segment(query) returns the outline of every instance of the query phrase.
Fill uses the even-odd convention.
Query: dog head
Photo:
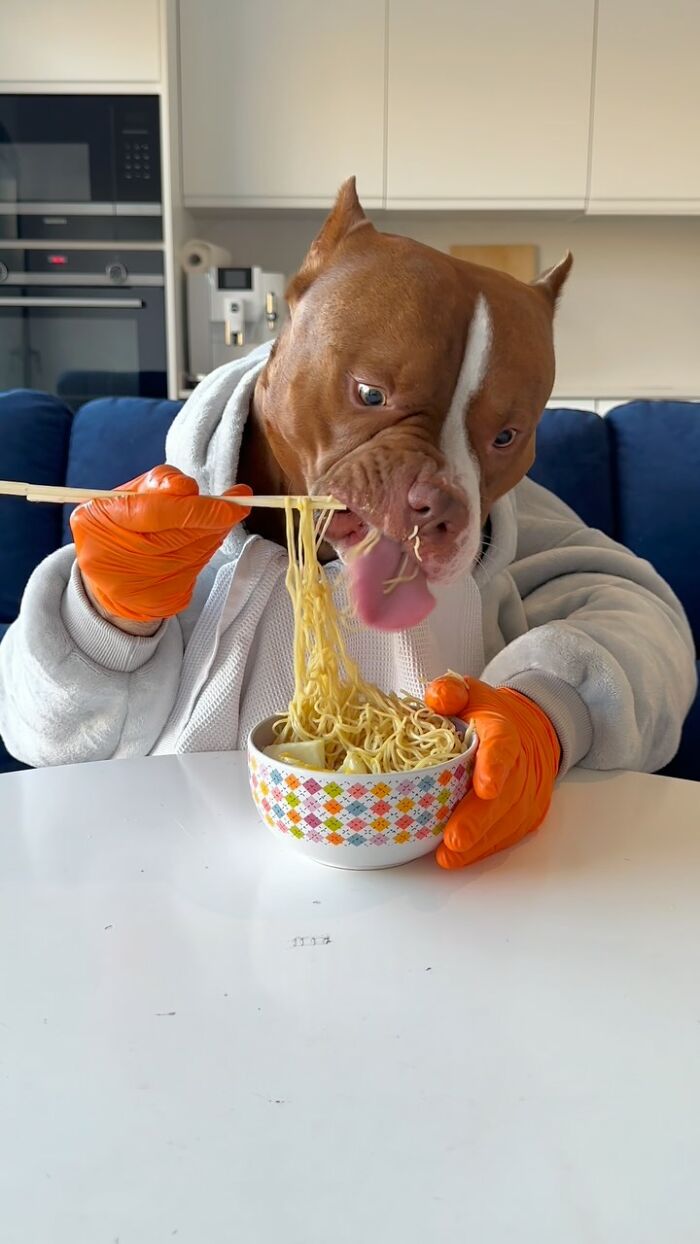
[[[358,614],[368,625],[400,630],[421,620],[432,606],[429,586],[470,572],[481,548],[483,526],[492,505],[524,476],[534,460],[535,428],[554,381],[553,318],[557,298],[573,261],[570,254],[530,286],[496,271],[461,261],[409,239],[377,232],[364,215],[352,179],[341,188],[337,201],[288,290],[290,317],[256,389],[256,416],[288,491],[334,495],[348,507],[332,519],[327,538],[351,566]],[[349,554],[371,527],[382,536],[372,552],[353,563]],[[381,587],[402,566],[405,581],[389,595]]]

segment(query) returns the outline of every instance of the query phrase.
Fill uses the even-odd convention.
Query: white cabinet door
[[[159,0],[15,0],[0,0],[0,8],[4,8],[0,21],[0,79],[8,90],[12,82],[42,83],[101,82],[129,83],[158,81],[160,74]]]
[[[362,202],[370,205],[382,203],[385,75],[385,0],[353,0],[349,6],[329,0],[180,0],[184,194],[187,205],[324,206],[330,204],[342,180],[355,173]]]
[[[599,7],[594,106],[590,206],[591,212],[663,212],[700,211],[700,0],[599,0]]]
[[[586,187],[594,10],[594,0],[394,0],[389,11],[387,198],[388,207],[517,207],[583,207]]]

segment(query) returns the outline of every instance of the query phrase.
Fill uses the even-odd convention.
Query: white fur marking
[[[489,308],[484,295],[479,294],[468,332],[464,355],[456,386],[441,434],[440,448],[456,482],[464,492],[469,503],[471,517],[458,558],[461,569],[474,562],[481,544],[481,528],[479,474],[479,463],[471,449],[466,428],[466,417],[470,401],[482,386],[487,370],[492,340],[492,323]]]

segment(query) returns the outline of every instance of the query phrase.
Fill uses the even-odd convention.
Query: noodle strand
[[[315,523],[310,503],[303,500],[299,508],[299,522],[295,528],[293,502],[285,501],[286,532],[289,558],[286,582],[294,613],[293,663],[294,693],[286,715],[275,724],[276,742],[281,744],[322,739],[327,769],[354,773],[388,773],[432,767],[464,751],[465,744],[450,721],[430,711],[422,701],[405,694],[386,694],[364,681],[356,664],[349,656],[328,578],[318,561],[317,549],[325,535],[330,517],[325,511]],[[353,551],[368,551],[381,537],[372,528]],[[405,559],[397,577],[386,586],[404,581]]]

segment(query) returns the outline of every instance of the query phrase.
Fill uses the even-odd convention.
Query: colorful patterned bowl
[[[248,761],[251,792],[261,819],[277,835],[300,853],[319,863],[349,869],[373,869],[397,866],[433,851],[441,840],[449,814],[468,790],[477,742],[476,737],[467,752],[429,769],[381,775],[318,773],[278,762],[265,754],[263,749],[273,742],[273,722],[279,718],[270,718],[252,730],[248,745]]]

